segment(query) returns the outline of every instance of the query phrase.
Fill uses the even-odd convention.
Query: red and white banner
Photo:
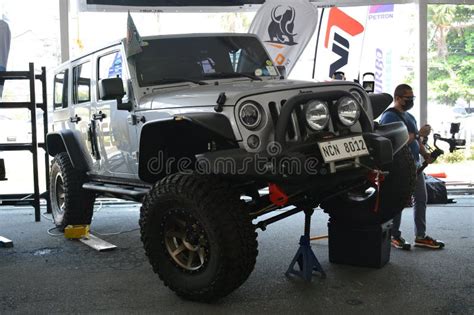
[[[367,15],[367,7],[355,7],[345,8],[331,7],[322,9],[321,27],[319,29],[314,78],[319,81],[323,81],[334,78],[334,73],[343,72],[346,79],[351,81],[358,78],[365,34]],[[335,76],[339,79],[341,77]]]
[[[249,33],[257,34],[263,42],[273,60],[275,65],[280,66],[285,66],[288,75],[290,73],[296,62],[314,33],[318,20],[318,10],[307,0],[296,0],[292,1],[280,0],[269,0],[258,10],[250,28]]]

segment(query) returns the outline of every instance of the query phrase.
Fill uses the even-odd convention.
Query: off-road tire
[[[394,155],[393,162],[388,166],[381,169],[390,173],[384,179],[381,185],[379,197],[379,208],[375,213],[376,192],[366,199],[358,200],[351,198],[349,193],[344,194],[323,202],[321,206],[330,216],[336,222],[341,222],[359,225],[366,225],[384,223],[396,216],[406,207],[414,191],[416,182],[416,166],[412,154],[406,145]],[[364,191],[369,185],[362,188]]]
[[[56,155],[53,160],[51,165],[50,180],[50,197],[53,219],[56,226],[61,229],[68,225],[90,224],[93,212],[95,197],[94,193],[83,189],[82,186],[87,175],[73,167],[70,159],[66,151]]]
[[[173,174],[163,179],[155,185],[145,197],[141,209],[140,218],[141,238],[148,258],[153,268],[165,285],[185,299],[204,302],[211,302],[229,294],[245,282],[253,270],[258,252],[255,228],[239,197],[239,193],[234,191],[227,183],[214,177],[189,174]],[[186,231],[194,229],[199,232],[199,248],[203,250],[204,259],[200,259],[202,265],[196,270],[188,270],[180,265],[169,250],[169,238],[166,233],[174,233],[166,226],[174,220],[186,221]]]

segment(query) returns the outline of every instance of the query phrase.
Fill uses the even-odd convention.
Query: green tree
[[[428,82],[430,90],[430,99],[435,100],[443,104],[451,105],[455,105],[459,99],[464,99],[469,105],[474,97],[474,93],[473,89],[474,83],[474,5],[430,5],[428,9],[428,28],[429,32],[428,47]]]

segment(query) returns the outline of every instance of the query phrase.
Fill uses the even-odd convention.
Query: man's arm
[[[423,126],[422,126],[419,131],[418,133],[418,137],[417,141],[419,142],[420,152],[420,153],[424,159],[427,163],[432,163],[433,161],[430,154],[426,149],[422,142],[423,138],[428,136],[430,134],[431,130],[431,126],[427,124]]]
[[[417,139],[417,134],[413,133],[408,132],[410,133],[408,133],[409,136],[408,140],[408,144],[410,144]]]

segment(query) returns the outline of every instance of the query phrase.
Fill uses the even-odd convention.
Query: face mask
[[[405,112],[406,111],[410,110],[414,105],[414,101],[412,100],[405,100],[404,106],[403,104],[402,107]]]

